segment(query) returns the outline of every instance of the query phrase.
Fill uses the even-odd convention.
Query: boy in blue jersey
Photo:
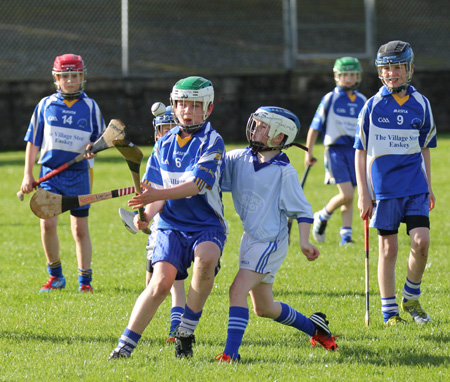
[[[375,63],[381,80],[384,86],[366,103],[359,117],[357,133],[354,146],[356,150],[356,169],[358,186],[360,218],[364,219],[372,217],[371,226],[377,228],[379,237],[378,281],[380,290],[383,317],[386,325],[393,325],[407,322],[399,317],[399,308],[396,302],[395,275],[395,268],[398,252],[398,229],[401,222],[406,223],[406,230],[411,242],[406,281],[403,288],[401,306],[403,311],[409,312],[415,322],[419,324],[424,324],[430,321],[430,317],[422,308],[419,302],[421,281],[427,262],[430,238],[429,212],[434,208],[435,200],[431,185],[430,153],[429,148],[436,147],[436,128],[429,101],[409,84],[414,71],[414,55],[409,43],[401,41],[391,41],[379,48]]]
[[[288,110],[278,107],[260,107],[251,115],[247,124],[247,136],[250,146],[245,149],[233,150],[226,155],[226,164],[222,181],[222,191],[231,191],[235,208],[241,219],[244,231],[241,241],[239,260],[239,270],[229,290],[230,302],[227,340],[224,352],[215,357],[217,361],[230,363],[240,360],[239,348],[249,320],[249,313],[247,298],[249,293],[253,303],[254,312],[259,316],[270,318],[279,323],[291,326],[310,335],[313,347],[318,343],[327,349],[333,350],[337,348],[324,314],[319,312],[313,314],[308,318],[285,303],[274,301],[272,288],[275,276],[280,266],[286,257],[288,248],[288,218],[298,220],[301,250],[309,261],[315,260],[319,255],[318,249],[310,243],[308,238],[313,217],[311,205],[307,202],[298,179],[297,172],[289,162],[288,157],[280,151],[291,146],[300,129],[299,119]]]
[[[314,214],[313,236],[316,241],[321,243],[325,242],[325,231],[328,221],[336,209],[341,208],[342,224],[340,231],[341,240],[339,244],[344,245],[352,242],[353,199],[356,182],[354,159],[355,153],[353,146],[357,123],[357,117],[367,98],[357,91],[361,81],[362,71],[359,59],[351,57],[343,57],[336,60],[333,70],[336,86],[334,90],[323,97],[312,122],[308,132],[306,144],[309,150],[305,154],[305,166],[314,165],[315,161],[313,150],[318,136],[321,132],[325,149],[324,155],[325,173],[325,184],[336,184],[339,193],[331,198],[323,208]]]
[[[24,176],[21,187],[22,193],[30,193],[33,189],[33,167],[40,150],[39,164],[41,164],[40,177],[74,158],[97,140],[105,128],[105,124],[99,108],[95,101],[83,93],[86,82],[86,68],[80,55],[65,54],[55,59],[52,73],[57,92],[41,100],[34,110],[25,139],[28,143],[26,148]],[[78,265],[79,292],[92,292],[92,272],[91,268],[92,250],[88,224],[89,205],[71,210],[71,229],[76,245],[76,253]],[[84,160],[46,181],[41,183],[39,187],[57,194],[72,196],[91,193],[91,174],[94,154],[86,154]],[[42,242],[47,261],[47,268],[50,276],[46,284],[41,287],[40,292],[47,292],[65,287],[66,281],[62,271],[57,230],[58,217],[40,220]]]
[[[176,126],[157,142],[143,178],[144,192],[129,201],[129,206],[136,208],[151,204],[148,210],[147,221],[160,211],[157,240],[152,259],[153,275],[149,284],[137,300],[127,327],[121,337],[117,346],[110,355],[110,359],[129,357],[145,329],[152,319],[156,311],[169,292],[175,279],[186,279],[188,269],[194,263],[191,283],[187,297],[187,302],[179,327],[175,336],[175,353],[178,358],[193,356],[192,346],[195,341],[194,332],[201,316],[203,307],[213,286],[215,273],[226,241],[227,228],[224,216],[220,185],[220,180],[224,165],[223,158],[225,148],[223,140],[207,120],[213,109],[214,91],[211,81],[197,76],[192,76],[178,81],[172,89],[171,100]]]
[[[153,221],[150,226],[151,232],[148,237],[148,243],[146,247],[146,287],[149,283],[153,274],[152,259],[157,237],[157,229],[159,217],[159,212],[154,217],[151,210],[152,204],[148,204],[145,208],[146,221],[141,221],[137,212],[132,211],[128,211],[122,208],[119,209],[119,213],[127,229],[134,233],[147,229],[150,221],[149,216],[153,216]],[[175,342],[175,337],[176,331],[181,321],[181,317],[184,312],[184,308],[186,303],[186,296],[184,284],[184,280],[175,280],[171,289],[172,305],[171,309],[169,337],[165,342],[170,343]],[[159,116],[155,116],[153,123],[155,134],[155,143],[176,125],[173,116],[172,107],[168,106],[164,114]]]

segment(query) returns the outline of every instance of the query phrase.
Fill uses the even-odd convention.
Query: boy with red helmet
[[[38,162],[41,166],[39,177],[43,176],[54,169],[71,160],[97,140],[105,128],[105,124],[99,108],[95,101],[83,93],[86,81],[86,68],[80,55],[65,54],[55,58],[52,73],[57,92],[42,99],[34,110],[25,138],[27,142],[24,175],[21,187],[23,194],[32,192],[34,179],[33,168],[40,150],[40,156]],[[71,210],[71,230],[75,241],[78,266],[79,292],[92,292],[92,272],[91,268],[92,248],[88,225],[89,205]],[[91,176],[94,154],[86,154],[85,159],[63,172],[40,184],[41,188],[61,195],[72,196],[91,193]],[[58,216],[48,219],[40,219],[41,236],[50,276],[46,284],[41,287],[40,292],[48,292],[65,287],[66,281],[62,271],[57,230]]]

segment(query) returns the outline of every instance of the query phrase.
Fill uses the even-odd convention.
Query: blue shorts
[[[174,230],[164,229],[158,231],[157,239],[152,258],[152,265],[160,261],[167,261],[178,269],[176,280],[185,280],[188,276],[188,270],[194,259],[194,252],[197,246],[203,242],[213,242],[218,245],[222,254],[226,240],[226,235],[221,231],[216,230],[193,232],[186,232]],[[215,269],[217,274],[218,267]]]
[[[327,146],[324,153],[325,173],[325,184],[336,184],[348,182],[351,182],[353,186],[356,186],[355,157],[355,149],[349,146],[337,145],[332,146]]]
[[[414,216],[414,221],[413,226],[407,226],[407,233],[411,228],[424,227],[429,227],[429,215],[428,194],[419,194],[417,195],[393,199],[379,200],[374,207],[374,212],[371,221],[371,227],[377,228],[380,231],[390,231],[387,233],[396,234],[401,223],[409,223]]]
[[[68,169],[40,184],[40,188],[56,194],[67,196],[74,196],[90,194],[91,190],[91,179],[89,170],[73,170]],[[71,215],[78,217],[88,217],[90,205],[85,205],[71,210]],[[45,166],[42,166],[40,176],[41,177],[50,171],[43,172]],[[51,169],[45,168],[45,170],[49,170]]]

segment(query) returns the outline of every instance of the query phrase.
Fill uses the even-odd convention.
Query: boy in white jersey
[[[211,81],[201,77],[193,76],[178,81],[172,89],[171,102],[177,125],[156,143],[153,153],[149,160],[143,182],[144,192],[129,201],[129,207],[138,208],[150,204],[147,216],[148,221],[160,210],[157,240],[152,259],[153,275],[148,286],[137,300],[127,327],[119,340],[119,344],[110,355],[110,359],[129,357],[145,329],[152,319],[156,311],[169,292],[175,279],[186,279],[187,271],[193,261],[193,272],[184,312],[175,339],[175,353],[178,358],[193,356],[192,346],[195,341],[194,332],[201,316],[203,307],[213,286],[215,273],[226,240],[227,228],[224,216],[221,196],[220,181],[224,165],[223,158],[225,148],[223,140],[207,120],[213,109],[214,91]]]
[[[288,218],[298,220],[301,250],[309,261],[315,260],[319,255],[318,249],[310,243],[308,238],[313,217],[311,206],[307,201],[300,185],[296,171],[290,163],[288,157],[280,151],[291,146],[300,129],[299,119],[288,110],[278,107],[260,107],[250,116],[247,126],[247,136],[250,146],[245,149],[238,149],[227,153],[222,184],[222,191],[231,191],[235,208],[243,223],[244,233],[241,240],[239,270],[229,290],[230,302],[227,340],[224,352],[215,357],[216,361],[229,363],[240,360],[239,348],[250,317],[247,302],[248,293],[252,299],[254,311],[258,316],[271,318],[282,324],[291,326],[308,334],[311,338],[312,345],[320,344],[327,349],[333,350],[337,347],[329,329],[325,314],[319,312],[312,314],[309,318],[298,312],[288,305],[274,300],[272,289],[275,276],[287,254],[288,246]]]
[[[359,59],[351,57],[343,57],[336,60],[333,69],[336,86],[334,90],[323,97],[309,129],[306,144],[309,150],[305,154],[305,166],[315,164],[313,149],[319,134],[321,132],[325,149],[324,155],[325,173],[325,184],[335,184],[340,192],[331,198],[323,208],[314,214],[313,236],[315,240],[321,243],[325,241],[325,231],[327,223],[336,209],[341,208],[342,226],[340,230],[341,246],[352,242],[353,197],[356,184],[356,180],[354,160],[355,152],[353,146],[357,123],[357,117],[367,98],[357,91],[361,81],[362,71]]]
[[[424,324],[430,321],[430,317],[422,308],[419,302],[421,281],[427,262],[430,238],[429,212],[434,208],[435,200],[431,185],[430,155],[429,148],[436,147],[436,128],[428,99],[419,93],[410,83],[414,70],[414,55],[409,43],[401,41],[391,41],[379,48],[375,63],[383,86],[376,95],[369,99],[361,112],[358,122],[358,131],[355,139],[356,161],[360,217],[364,219],[372,217],[371,226],[377,228],[379,237],[378,281],[380,290],[383,317],[386,325],[392,325],[407,322],[399,317],[399,308],[396,302],[395,275],[395,268],[398,252],[398,229],[401,222],[406,223],[406,232],[410,237],[411,247],[407,269],[406,281],[403,288],[401,306],[403,311],[409,312],[415,322],[419,324]]]
[[[22,193],[30,193],[33,189],[33,167],[40,150],[39,164],[41,164],[40,177],[72,159],[91,145],[101,134],[105,128],[103,117],[96,102],[84,93],[86,81],[86,68],[80,55],[65,54],[55,58],[52,74],[57,92],[50,96],[43,98],[35,108],[25,139],[28,143],[26,148],[24,176],[21,187]],[[71,210],[71,229],[76,245],[79,288],[79,292],[92,292],[92,272],[91,268],[92,248],[88,224],[89,205]],[[91,176],[94,154],[85,154],[86,159],[48,180],[40,184],[41,188],[62,195],[73,196],[91,193]],[[46,284],[41,287],[40,292],[48,292],[65,287],[66,281],[62,271],[57,230],[58,216],[48,219],[41,219],[40,224],[42,242],[47,261],[47,268],[50,276]]]
[[[175,337],[176,331],[181,321],[181,316],[184,312],[184,307],[186,303],[186,296],[184,284],[184,280],[175,280],[171,290],[172,303],[170,319],[170,325],[169,336],[166,342],[169,343],[175,342]],[[151,232],[148,237],[148,243],[146,247],[146,286],[148,285],[153,274],[152,258],[156,243],[159,214],[156,214],[153,218],[150,228]],[[154,138],[156,142],[175,126],[172,110],[172,106],[167,106],[164,114],[156,116],[153,120],[154,132]],[[148,227],[150,220],[141,221],[137,212],[120,208],[119,213],[127,229],[132,233],[136,233],[140,230],[144,230]],[[151,213],[150,209],[151,203],[145,207],[146,219]]]

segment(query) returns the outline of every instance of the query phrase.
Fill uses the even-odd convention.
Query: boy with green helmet
[[[325,175],[325,184],[334,184],[338,186],[339,193],[331,198],[323,208],[314,214],[313,237],[318,242],[324,242],[327,223],[336,209],[340,208],[342,216],[342,226],[340,230],[341,246],[352,242],[352,230],[353,198],[356,182],[354,158],[355,152],[353,146],[357,123],[358,114],[366,101],[366,97],[357,91],[361,81],[362,70],[359,60],[353,57],[342,57],[335,61],[333,69],[336,86],[334,90],[323,97],[312,122],[307,137],[307,146],[309,150],[305,155],[305,166],[312,166],[316,161],[312,152],[319,133],[322,133],[323,143],[325,147],[324,155]]]

